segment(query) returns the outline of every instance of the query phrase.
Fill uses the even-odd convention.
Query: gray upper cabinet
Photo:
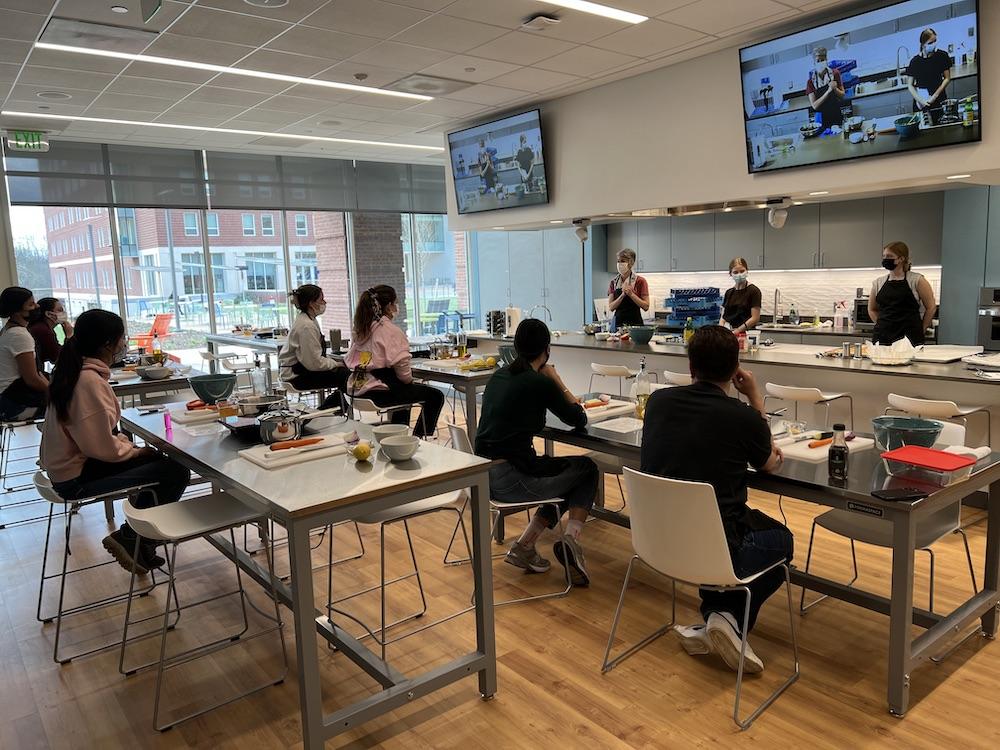
[[[665,272],[670,270],[671,242],[670,218],[665,218],[637,220],[638,232],[637,244],[633,248],[637,253],[637,270],[641,272]]]
[[[729,262],[735,257],[744,257],[753,269],[764,268],[764,234],[765,212],[756,210],[717,214],[715,226],[715,256],[714,269],[719,270],[728,270]]]
[[[944,192],[930,192],[886,197],[884,205],[885,217],[883,227],[882,246],[894,241],[903,241],[909,246],[914,265],[935,265],[941,263],[944,204]]]
[[[820,268],[874,267],[880,263],[883,231],[883,198],[877,198],[825,203],[820,206]]]
[[[636,219],[607,225],[607,271],[612,274],[617,273],[616,267],[617,253],[624,248],[636,249],[638,242],[638,232]]]
[[[814,204],[791,207],[786,224],[780,231],[775,229],[765,222],[764,229],[764,269],[798,269],[815,267],[817,255],[819,251],[819,206]]]
[[[688,271],[709,270],[713,268],[715,263],[715,215],[711,214],[673,217],[671,221],[671,256],[670,271]]]

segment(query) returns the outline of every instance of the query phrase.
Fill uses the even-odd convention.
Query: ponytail
[[[70,337],[63,345],[52,373],[49,389],[49,398],[50,406],[55,409],[57,417],[60,422],[67,422],[69,415],[69,407],[73,392],[79,379],[83,364],[83,356],[80,352],[76,337]]]
[[[373,327],[384,315],[385,308],[397,301],[397,296],[393,287],[379,284],[368,289],[361,294],[356,307],[353,323],[353,336],[356,341],[361,342],[367,339],[370,335]]]
[[[81,314],[77,320],[73,336],[65,341],[53,371],[49,387],[49,401],[61,423],[69,420],[69,409],[73,394],[83,368],[83,360],[88,357],[98,357],[103,350],[118,344],[124,334],[124,324],[119,316],[108,311],[97,309],[90,309]]]

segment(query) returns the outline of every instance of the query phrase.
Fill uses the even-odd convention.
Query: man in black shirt
[[[722,326],[705,326],[696,331],[688,346],[689,365],[694,381],[690,386],[657,390],[650,397],[646,409],[641,458],[642,472],[683,480],[709,483],[714,487],[735,572],[741,578],[757,572],[780,560],[791,560],[794,538],[784,525],[747,506],[747,465],[763,471],[774,471],[782,462],[782,453],[774,446],[765,416],[762,395],[751,373],[739,367],[737,338]],[[746,605],[743,591],[719,592],[701,589],[701,612],[707,624],[677,628],[687,653],[700,654],[717,651],[729,667],[737,670],[741,643],[740,629]],[[784,582],[784,571],[778,567],[750,584],[749,628],[753,629],[760,607]],[[745,670],[759,673],[764,666],[748,644]],[[749,406],[729,396],[727,392],[730,383],[749,400]]]
[[[490,470],[490,493],[496,502],[513,502],[560,497],[561,502],[539,507],[528,526],[506,555],[505,562],[533,573],[547,572],[551,564],[536,551],[535,543],[544,530],[556,526],[563,512],[569,512],[565,533],[552,547],[556,558],[569,569],[574,585],[583,586],[589,584],[584,555],[578,539],[597,493],[600,471],[592,460],[584,456],[554,457],[536,454],[532,438],[544,428],[547,411],[551,411],[568,425],[578,428],[586,426],[587,418],[575,395],[567,388],[552,365],[548,364],[551,335],[543,321],[528,318],[520,323],[515,334],[514,344],[518,357],[513,363],[495,373],[486,386],[476,440],[476,454],[488,458],[505,460],[504,464]]]

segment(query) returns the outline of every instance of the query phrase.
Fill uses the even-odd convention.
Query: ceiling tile
[[[72,95],[72,100],[63,100],[45,101],[37,97],[37,93],[51,91],[53,87],[18,83],[11,91],[11,98],[36,104],[55,104],[61,102],[76,106],[86,106],[100,93],[97,91],[73,90],[66,92]]]
[[[333,60],[341,60],[346,59],[378,43],[378,39],[368,36],[362,36],[309,27],[295,27],[266,45],[267,49],[279,50],[310,55]]]
[[[397,136],[412,132],[413,126],[387,123],[368,122],[363,125],[362,130],[370,134],[369,137],[374,136]]]
[[[202,84],[215,77],[215,73],[186,68],[139,62],[133,62],[124,69],[123,73],[129,76],[187,83]]]
[[[107,89],[107,93],[145,95],[172,99],[176,100],[192,92],[196,88],[195,84],[128,76],[119,76]]]
[[[328,0],[296,0],[280,7],[267,8],[257,7],[248,4],[242,0],[199,0],[200,6],[232,11],[256,16],[260,18],[297,23],[317,9],[328,2]]]
[[[652,17],[658,16],[684,6],[698,1],[696,0],[615,0],[615,7]]]
[[[19,79],[19,83],[32,84],[65,90],[80,89],[100,92],[115,79],[111,74],[84,71],[57,69],[30,65],[25,67]]]
[[[358,63],[353,61],[344,61],[313,77],[318,79],[381,88],[410,74],[410,70],[400,70]],[[363,73],[367,75],[366,79],[358,81],[355,77],[355,73]]]
[[[505,103],[524,96],[525,92],[493,85],[479,84],[454,93],[449,96],[454,100],[494,105]]]
[[[565,73],[591,77],[631,63],[637,62],[637,58],[605,50],[597,49],[593,47],[579,46],[569,51],[537,63],[539,67]]]
[[[457,55],[447,60],[423,69],[421,73],[464,81],[481,82],[489,80],[503,74],[516,70],[519,66],[515,64],[496,61],[464,55]]]
[[[26,13],[14,11],[4,11],[0,25],[0,38],[9,40],[34,42],[46,19],[46,16],[32,13]]]
[[[454,1],[452,0],[392,0],[396,4],[431,12],[441,11]]]
[[[278,126],[287,126],[300,120],[307,116],[302,113],[264,109],[256,107],[249,110],[245,113],[228,122],[231,123],[237,121],[252,121],[259,124],[266,124],[265,130],[271,130]]]
[[[192,7],[169,28],[171,34],[236,44],[242,44],[256,47],[264,44],[278,34],[288,29],[290,25],[277,21],[270,21],[257,17],[199,7]]]
[[[402,125],[406,125],[416,129],[427,127],[440,123],[444,118],[440,115],[435,115],[408,110],[399,112],[390,113],[382,117],[381,121],[394,124]]]
[[[493,84],[526,91],[537,92],[543,92],[585,80],[580,77],[538,68],[525,67],[515,71],[495,78],[490,82]]]
[[[155,121],[182,125],[212,127],[220,125],[222,122],[238,113],[206,112],[205,111],[192,113],[186,112],[179,112],[173,109],[157,118]]]
[[[0,46],[0,62],[21,64],[31,49],[31,44],[27,42],[4,41]],[[72,57],[79,57],[77,54]]]
[[[771,0],[701,0],[659,16],[663,20],[708,34],[715,34],[737,27],[756,22],[763,26],[765,19],[788,11],[788,7]]]
[[[268,100],[266,106],[268,109],[279,110],[302,113],[305,115],[314,114],[330,107],[329,102],[306,97],[286,95],[279,95]],[[314,87],[312,90],[317,91]],[[300,87],[304,89],[307,87]]]
[[[286,90],[285,94],[290,95],[290,98],[312,100],[326,104],[327,107],[332,103],[347,101],[357,94],[352,91],[332,88],[312,86],[304,84],[300,84],[291,87]]]
[[[500,36],[506,32],[503,28],[444,15],[435,15],[397,35],[394,40],[454,52],[465,52]]]
[[[641,57],[649,57],[702,40],[710,39],[705,34],[658,20],[650,18],[648,21],[634,25],[592,42],[591,46]]]
[[[86,111],[88,102],[69,103],[49,102],[42,105],[36,98],[32,101],[22,101],[15,96],[18,87],[13,87],[5,106],[7,110],[34,112],[49,114],[74,115],[83,115]],[[31,127],[37,127],[39,121],[35,120]],[[45,129],[49,129],[50,123],[46,121]]]
[[[166,99],[129,94],[122,94],[104,93],[95,99],[93,103],[94,107],[109,108],[159,114],[175,103],[173,99]]]
[[[473,56],[497,60],[514,64],[531,65],[543,59],[571,50],[574,45],[568,42],[525,32],[512,32],[471,50],[469,54]]]
[[[322,115],[326,118],[335,119],[340,119],[340,117],[345,117],[363,121],[378,121],[385,116],[393,113],[381,108],[366,106],[352,102],[343,102],[330,107],[322,111]]]
[[[7,83],[13,83],[16,79],[21,68],[20,64],[0,63],[0,82]]]
[[[399,97],[393,97],[377,94],[370,94],[362,93],[352,96],[349,100],[351,103],[363,106],[368,106],[385,110],[397,110],[406,109],[413,106],[417,100]]]
[[[290,87],[289,82],[278,81],[233,74],[220,74],[211,79],[210,85],[229,89],[252,92],[270,95],[281,93]]]
[[[204,39],[177,35],[169,33],[162,33],[147,49],[146,54],[221,65],[230,65],[253,51],[253,47],[222,42],[214,42],[207,44]]]
[[[268,94],[239,90],[229,89],[216,86],[205,86],[198,89],[187,97],[187,101],[203,102],[213,104],[222,104],[238,106],[245,108],[253,107],[268,98]]]
[[[159,10],[147,24],[142,23],[138,0],[115,0],[115,2],[106,2],[99,0],[77,0],[70,2],[63,0],[58,5],[55,16],[102,24],[139,28],[149,31],[160,32],[173,22],[179,15],[189,7],[186,3],[164,2]],[[130,10],[125,14],[114,13],[110,8],[115,5],[122,5]],[[35,5],[44,5],[41,1]]]
[[[20,11],[39,14],[47,14],[54,4],[54,0],[0,0],[0,10],[6,11],[9,10]]]
[[[177,103],[161,116],[164,121],[172,121],[172,115],[209,115],[213,117],[230,118],[242,114],[246,107],[237,106],[187,100],[183,100]]]
[[[321,135],[330,135],[340,130],[363,127],[364,121],[341,117],[332,117],[328,115],[318,115],[309,117],[298,123],[296,132]],[[285,132],[290,132],[290,128],[286,127],[280,129]]]
[[[419,22],[428,17],[427,12],[377,0],[336,0],[309,16],[307,22],[309,26],[324,28],[346,33],[373,36],[382,39],[388,38]]]
[[[483,109],[483,105],[477,103],[456,101],[445,99],[436,99],[432,101],[423,103],[406,111],[412,113],[420,113],[450,117],[464,117],[470,115]]]
[[[245,59],[239,62],[235,67],[278,74],[308,77],[316,74],[330,66],[330,60],[324,58],[304,55],[292,54],[264,49],[254,52]]]
[[[352,57],[350,60],[413,72],[448,59],[450,52],[391,41],[380,43]]]
[[[485,5],[479,0],[459,0],[443,11],[448,15],[452,15],[505,27],[511,30],[518,29],[525,19],[540,12],[559,19],[558,24],[547,27],[544,32],[526,32],[534,35],[584,43],[627,27],[625,23],[602,17],[541,3],[536,0],[506,0]]]

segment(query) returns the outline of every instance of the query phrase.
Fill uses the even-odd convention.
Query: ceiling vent
[[[560,18],[542,13],[537,13],[525,19],[522,23],[520,28],[523,30],[537,32],[543,32],[551,28],[560,23]]]
[[[46,26],[39,41],[46,43],[134,54],[142,53],[157,37],[156,32],[122,26],[100,24],[61,18],[52,18]]]
[[[445,96],[459,90],[467,88],[473,84],[469,82],[426,75],[417,73],[407,76],[383,87],[384,89],[428,96]]]

